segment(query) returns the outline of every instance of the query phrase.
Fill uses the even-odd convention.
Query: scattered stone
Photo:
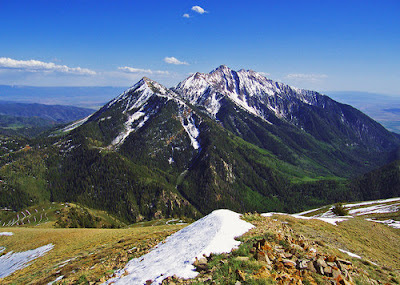
[[[205,257],[201,257],[199,260],[196,256],[196,258],[193,264],[195,266],[197,271],[207,271],[208,269],[207,259]]]
[[[337,269],[332,269],[332,277],[335,279],[339,277],[340,275],[341,277],[341,271]]]
[[[308,261],[307,264],[307,270],[311,271],[312,272],[316,273],[317,271],[314,265],[313,261]]]
[[[285,267],[290,268],[294,268],[296,267],[296,263],[293,261],[289,259],[283,259],[282,261]]]
[[[307,264],[309,261],[305,259],[301,260],[298,261],[298,266],[297,266],[299,270],[303,270],[307,269]]]
[[[244,281],[246,281],[246,277],[244,272],[238,269],[235,271],[235,272],[239,280],[240,281],[246,282]]]
[[[328,266],[324,268],[324,275],[331,277],[332,275],[332,268]]]
[[[322,256],[321,256],[316,260],[316,264],[321,267],[324,268],[328,266]]]

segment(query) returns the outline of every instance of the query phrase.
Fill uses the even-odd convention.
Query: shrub
[[[342,203],[338,203],[333,207],[332,211],[335,215],[340,216],[344,216],[348,215],[348,210],[344,208],[343,204]]]

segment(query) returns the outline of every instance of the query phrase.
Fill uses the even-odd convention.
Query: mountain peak
[[[219,71],[225,73],[230,73],[232,71],[228,66],[224,65],[221,65],[215,69],[209,73],[212,74]]]

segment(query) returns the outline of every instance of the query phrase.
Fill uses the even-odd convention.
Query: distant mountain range
[[[23,86],[16,86],[0,85],[0,100],[5,101],[9,101],[21,103],[37,103],[49,105],[68,105],[96,109],[102,106],[106,102],[115,97],[115,94],[119,94],[124,91],[127,87],[45,87]]]
[[[50,129],[60,124],[64,124],[87,116],[93,113],[94,109],[81,108],[72,106],[52,105],[47,105],[34,103],[30,104],[26,103],[20,103],[8,101],[0,101],[0,134],[11,135],[20,135],[30,137],[35,136],[46,130]]]
[[[268,79],[252,70],[233,71],[224,65],[207,74],[195,73],[170,90],[151,79],[144,78],[94,113],[63,128],[47,138],[33,143],[29,151],[14,153],[4,161],[13,165],[13,169],[30,169],[28,176],[21,171],[20,176],[32,182],[27,189],[11,178],[17,173],[9,171],[9,166],[0,168],[0,177],[9,183],[3,185],[3,194],[0,205],[17,208],[24,204],[35,203],[45,200],[78,202],[93,208],[106,210],[129,222],[163,217],[180,216],[197,217],[218,208],[227,208],[237,211],[296,211],[328,203],[355,199],[386,198],[391,195],[399,195],[397,188],[387,191],[390,187],[376,188],[371,192],[361,187],[363,179],[379,181],[374,175],[352,180],[361,175],[395,161],[399,156],[400,136],[390,132],[378,123],[351,106],[339,103],[317,92],[294,88]],[[20,199],[14,202],[13,194],[19,192]],[[388,171],[396,173],[397,168],[389,166]],[[387,172],[384,168],[375,173]]]

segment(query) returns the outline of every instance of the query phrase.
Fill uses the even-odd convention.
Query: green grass
[[[54,280],[61,275],[65,276],[61,283],[70,284],[87,284],[81,282],[94,282],[109,275],[115,267],[122,268],[128,260],[143,255],[169,235],[185,226],[179,225],[163,225],[158,226],[136,227],[121,229],[69,229],[9,227],[1,230],[13,232],[13,236],[1,237],[1,245],[7,248],[5,253],[11,251],[16,252],[30,250],[51,243],[55,245],[53,249],[43,256],[37,259],[28,267],[18,271],[0,281],[1,284],[27,284],[31,282],[45,284]]]

